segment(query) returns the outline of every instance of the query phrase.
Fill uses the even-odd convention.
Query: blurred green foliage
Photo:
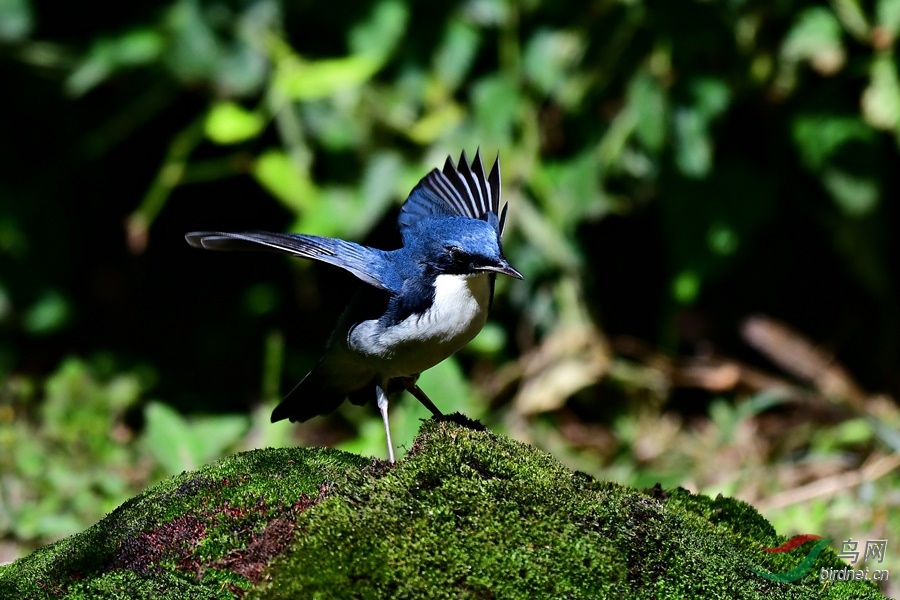
[[[397,206],[422,175],[462,149],[500,155],[511,224],[503,250],[527,280],[499,282],[493,319],[470,348],[422,378],[461,409],[581,461],[576,444],[558,433],[555,417],[612,423],[613,450],[578,466],[626,479],[642,469],[639,445],[677,391],[658,369],[615,358],[615,339],[634,336],[669,354],[707,352],[711,346],[749,356],[736,337],[737,320],[756,311],[772,313],[829,346],[868,389],[900,393],[900,313],[896,229],[900,216],[890,199],[899,187],[900,85],[895,47],[900,28],[900,1],[600,0],[591,3],[477,0],[435,5],[389,0],[344,7],[270,0],[186,0],[84,9],[42,7],[27,0],[0,1],[0,66],[11,81],[10,114],[21,115],[0,158],[9,175],[0,179],[0,375],[7,380],[3,408],[9,477],[33,498],[107,506],[132,485],[117,469],[150,461],[139,479],[192,467],[241,444],[289,443],[289,430],[264,424],[266,408],[314,362],[328,328],[322,310],[344,301],[334,275],[296,263],[286,277],[280,262],[191,254],[179,237],[190,229],[280,229],[388,244]],[[751,420],[782,405],[739,390],[724,399],[713,393],[678,413],[703,413],[719,436],[702,447],[712,456]],[[381,454],[380,424],[352,406],[340,412],[330,438],[301,427],[303,439]],[[815,456],[862,444],[869,452],[890,447],[894,429],[875,429],[871,419],[840,425],[831,447],[809,431],[802,437]],[[59,535],[75,526],[40,525],[24,503],[6,500],[5,528],[24,538]],[[701,455],[674,453],[633,478],[683,481]],[[114,352],[121,371],[104,378],[66,356]],[[397,404],[397,444],[410,443],[421,411],[413,402]],[[205,413],[255,406],[252,416],[179,416],[198,404]],[[150,366],[159,374],[146,393],[129,370]],[[68,497],[58,478],[76,471],[84,474]],[[143,441],[115,442],[117,427]],[[145,401],[148,393],[180,407]],[[60,461],[62,473],[38,465]]]

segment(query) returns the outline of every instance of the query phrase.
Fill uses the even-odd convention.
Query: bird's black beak
[[[508,264],[508,262],[502,258],[494,264],[483,265],[475,267],[476,270],[493,272],[506,275],[521,280],[525,279],[524,278],[521,273]]]

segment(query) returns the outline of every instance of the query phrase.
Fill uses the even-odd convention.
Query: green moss
[[[250,580],[243,574],[254,568],[262,569],[269,560],[263,542],[277,545],[281,537],[292,538],[295,515],[327,497],[334,484],[349,469],[358,469],[369,463],[366,459],[342,452],[293,448],[246,452],[162,482],[129,501],[88,530],[45,547],[0,570],[0,598],[67,597],[76,598],[187,597],[234,598],[233,590],[250,587]],[[252,556],[239,566],[228,558],[240,557],[255,546],[260,560]],[[278,523],[290,523],[290,527],[277,528]]]
[[[820,566],[844,566],[830,549],[823,553],[812,572],[795,583],[776,583],[750,572],[749,566],[779,573],[795,567],[803,551],[772,555],[759,549],[784,542],[751,506],[733,499],[700,497],[681,490],[636,490],[569,471],[546,453],[491,433],[470,422],[454,418],[425,422],[409,456],[393,467],[337,451],[292,449],[249,452],[165,482],[129,502],[88,531],[48,547],[0,571],[0,597],[39,597],[53,594],[80,597],[329,598],[468,598],[595,597],[879,598],[877,590],[868,584],[840,582],[823,589],[817,578]]]

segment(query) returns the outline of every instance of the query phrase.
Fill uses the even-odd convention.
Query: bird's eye
[[[451,246],[447,248],[448,254],[452,262],[459,264],[467,264],[470,260],[470,256],[460,248],[455,246]]]

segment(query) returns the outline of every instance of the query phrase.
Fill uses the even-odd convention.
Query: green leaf
[[[707,121],[703,114],[694,107],[683,107],[676,110],[674,117],[675,162],[681,173],[688,177],[695,178],[701,178],[707,175],[711,169],[713,158],[713,148],[712,141],[708,134]]]
[[[781,50],[782,59],[791,62],[807,61],[819,72],[827,75],[834,74],[842,68],[846,60],[846,56],[842,41],[842,30],[840,22],[829,8],[822,6],[805,9],[797,18],[784,40]]]
[[[664,89],[656,78],[646,72],[638,72],[629,83],[627,103],[629,107],[635,114],[636,119],[635,134],[644,147],[654,152],[659,152],[662,148],[665,140],[668,116],[667,100]]]
[[[31,34],[34,23],[33,14],[29,0],[0,0],[0,41],[10,43],[23,40]]]
[[[77,97],[89,91],[107,79],[114,70],[116,64],[114,44],[109,40],[101,38],[94,43],[84,59],[65,81],[66,92]]]
[[[672,282],[672,296],[679,304],[688,305],[694,302],[700,294],[702,279],[694,270],[686,269],[679,273]]]
[[[189,425],[194,440],[192,445],[196,460],[201,465],[218,459],[230,448],[239,442],[249,427],[249,419],[243,415],[216,415],[218,416],[196,417],[191,419]]]
[[[876,6],[876,19],[878,25],[886,30],[895,38],[900,34],[900,0],[878,0]]]
[[[504,0],[468,0],[464,6],[464,13],[467,19],[471,21],[475,24],[484,27],[494,27],[501,26],[508,23],[511,17],[518,9]]]
[[[157,32],[151,29],[142,28],[131,30],[115,40],[114,44],[115,58],[117,64],[123,66],[133,66],[146,64],[155,60],[161,55],[164,45],[163,37]]]
[[[478,335],[472,340],[466,348],[466,351],[481,355],[490,356],[498,354],[505,346],[507,339],[506,332],[502,326],[495,322],[489,320]]]
[[[192,447],[192,439],[191,432],[185,419],[177,412],[167,405],[157,402],[150,402],[145,409],[145,420],[144,443],[147,449],[168,474],[173,474],[198,467],[199,463],[196,459],[196,453]]]
[[[465,114],[462,108],[455,103],[450,102],[427,112],[406,131],[409,138],[422,145],[430,144],[463,121]]]
[[[878,204],[880,197],[880,191],[877,181],[869,178],[857,175],[835,168],[831,168],[824,171],[822,175],[822,182],[836,203],[847,216],[861,217],[872,213]]]
[[[510,138],[514,126],[518,121],[520,110],[523,100],[519,85],[511,78],[501,73],[484,77],[477,81],[473,86],[471,102],[478,129],[487,140],[499,145]]]
[[[734,254],[740,246],[741,241],[740,234],[730,224],[722,222],[714,222],[709,228],[707,237],[709,249],[715,254],[726,256]]]
[[[363,55],[374,58],[380,65],[386,60],[406,33],[409,9],[405,3],[395,0],[381,0],[375,7],[370,18],[366,21],[352,28],[349,35],[349,45],[354,55]]]
[[[216,36],[201,9],[200,4],[197,0],[178,0],[169,10],[167,17],[167,32],[170,36],[166,57],[167,63],[172,70],[182,81],[189,82],[200,80],[211,80],[215,78],[222,49]]]
[[[230,415],[195,418],[189,422],[176,411],[163,403],[150,402],[145,409],[145,422],[144,443],[148,450],[166,471],[171,474],[196,468],[205,463],[220,457],[224,450],[238,442],[249,425],[248,419],[240,415]]]
[[[339,91],[359,87],[370,79],[380,67],[380,62],[376,57],[361,55],[334,59],[326,59],[314,61],[304,61],[295,56],[284,60],[280,63],[274,79],[274,85],[289,98],[296,100],[307,100],[332,96]]]
[[[255,137],[265,128],[265,120],[259,114],[252,112],[233,102],[225,101],[216,104],[209,110],[204,124],[206,136],[217,144],[235,144]]]
[[[475,58],[480,42],[480,35],[478,30],[467,23],[458,19],[452,19],[448,26],[441,44],[435,53],[434,62],[434,71],[437,76],[449,90],[455,90],[462,82],[469,71]]]
[[[23,319],[23,326],[29,332],[36,335],[44,335],[52,333],[63,327],[70,318],[71,310],[68,300],[58,291],[50,290],[42,295],[26,312]]]
[[[876,57],[870,68],[870,82],[863,94],[861,102],[863,116],[868,124],[876,128],[888,131],[894,131],[900,122],[900,82],[897,75],[897,66],[892,55],[883,54]]]
[[[370,126],[366,121],[361,122],[355,108],[355,103],[340,103],[332,102],[326,99],[304,102],[301,106],[303,119],[313,137],[317,138],[328,151],[335,152],[346,151],[358,147],[368,138]]]
[[[535,32],[529,40],[523,54],[523,66],[526,75],[535,87],[546,95],[557,91],[573,66],[577,64],[584,52],[584,40],[576,33],[572,31],[542,29]]]
[[[726,111],[730,103],[731,91],[727,83],[721,79],[713,77],[700,77],[691,80],[689,87],[694,107],[707,122],[711,121]]]
[[[486,413],[487,407],[474,391],[455,357],[451,357],[432,368],[422,373],[417,383],[429,395],[442,412],[449,413],[458,411],[472,418],[479,419]],[[412,423],[409,432],[414,436],[418,429],[418,424]]]
[[[799,114],[792,123],[792,135],[803,160],[810,169],[817,170],[822,169],[830,158],[844,145],[853,141],[868,142],[873,139],[873,131],[862,120],[855,116],[821,113]]]
[[[233,45],[223,51],[218,63],[215,75],[215,83],[220,95],[233,96],[246,96],[257,93],[266,82],[269,68],[268,58],[259,50],[251,44],[241,40],[236,40]]]
[[[257,160],[253,169],[253,175],[260,184],[285,206],[293,212],[298,214],[304,211],[311,210],[317,205],[318,191],[315,185],[311,180],[308,173],[301,170],[290,158],[285,152],[278,150],[267,150]]]
[[[345,234],[353,236],[360,236],[371,230],[382,216],[396,197],[409,191],[398,190],[397,184],[403,169],[403,162],[399,154],[391,152],[377,152],[368,163],[364,172],[354,217]]]

